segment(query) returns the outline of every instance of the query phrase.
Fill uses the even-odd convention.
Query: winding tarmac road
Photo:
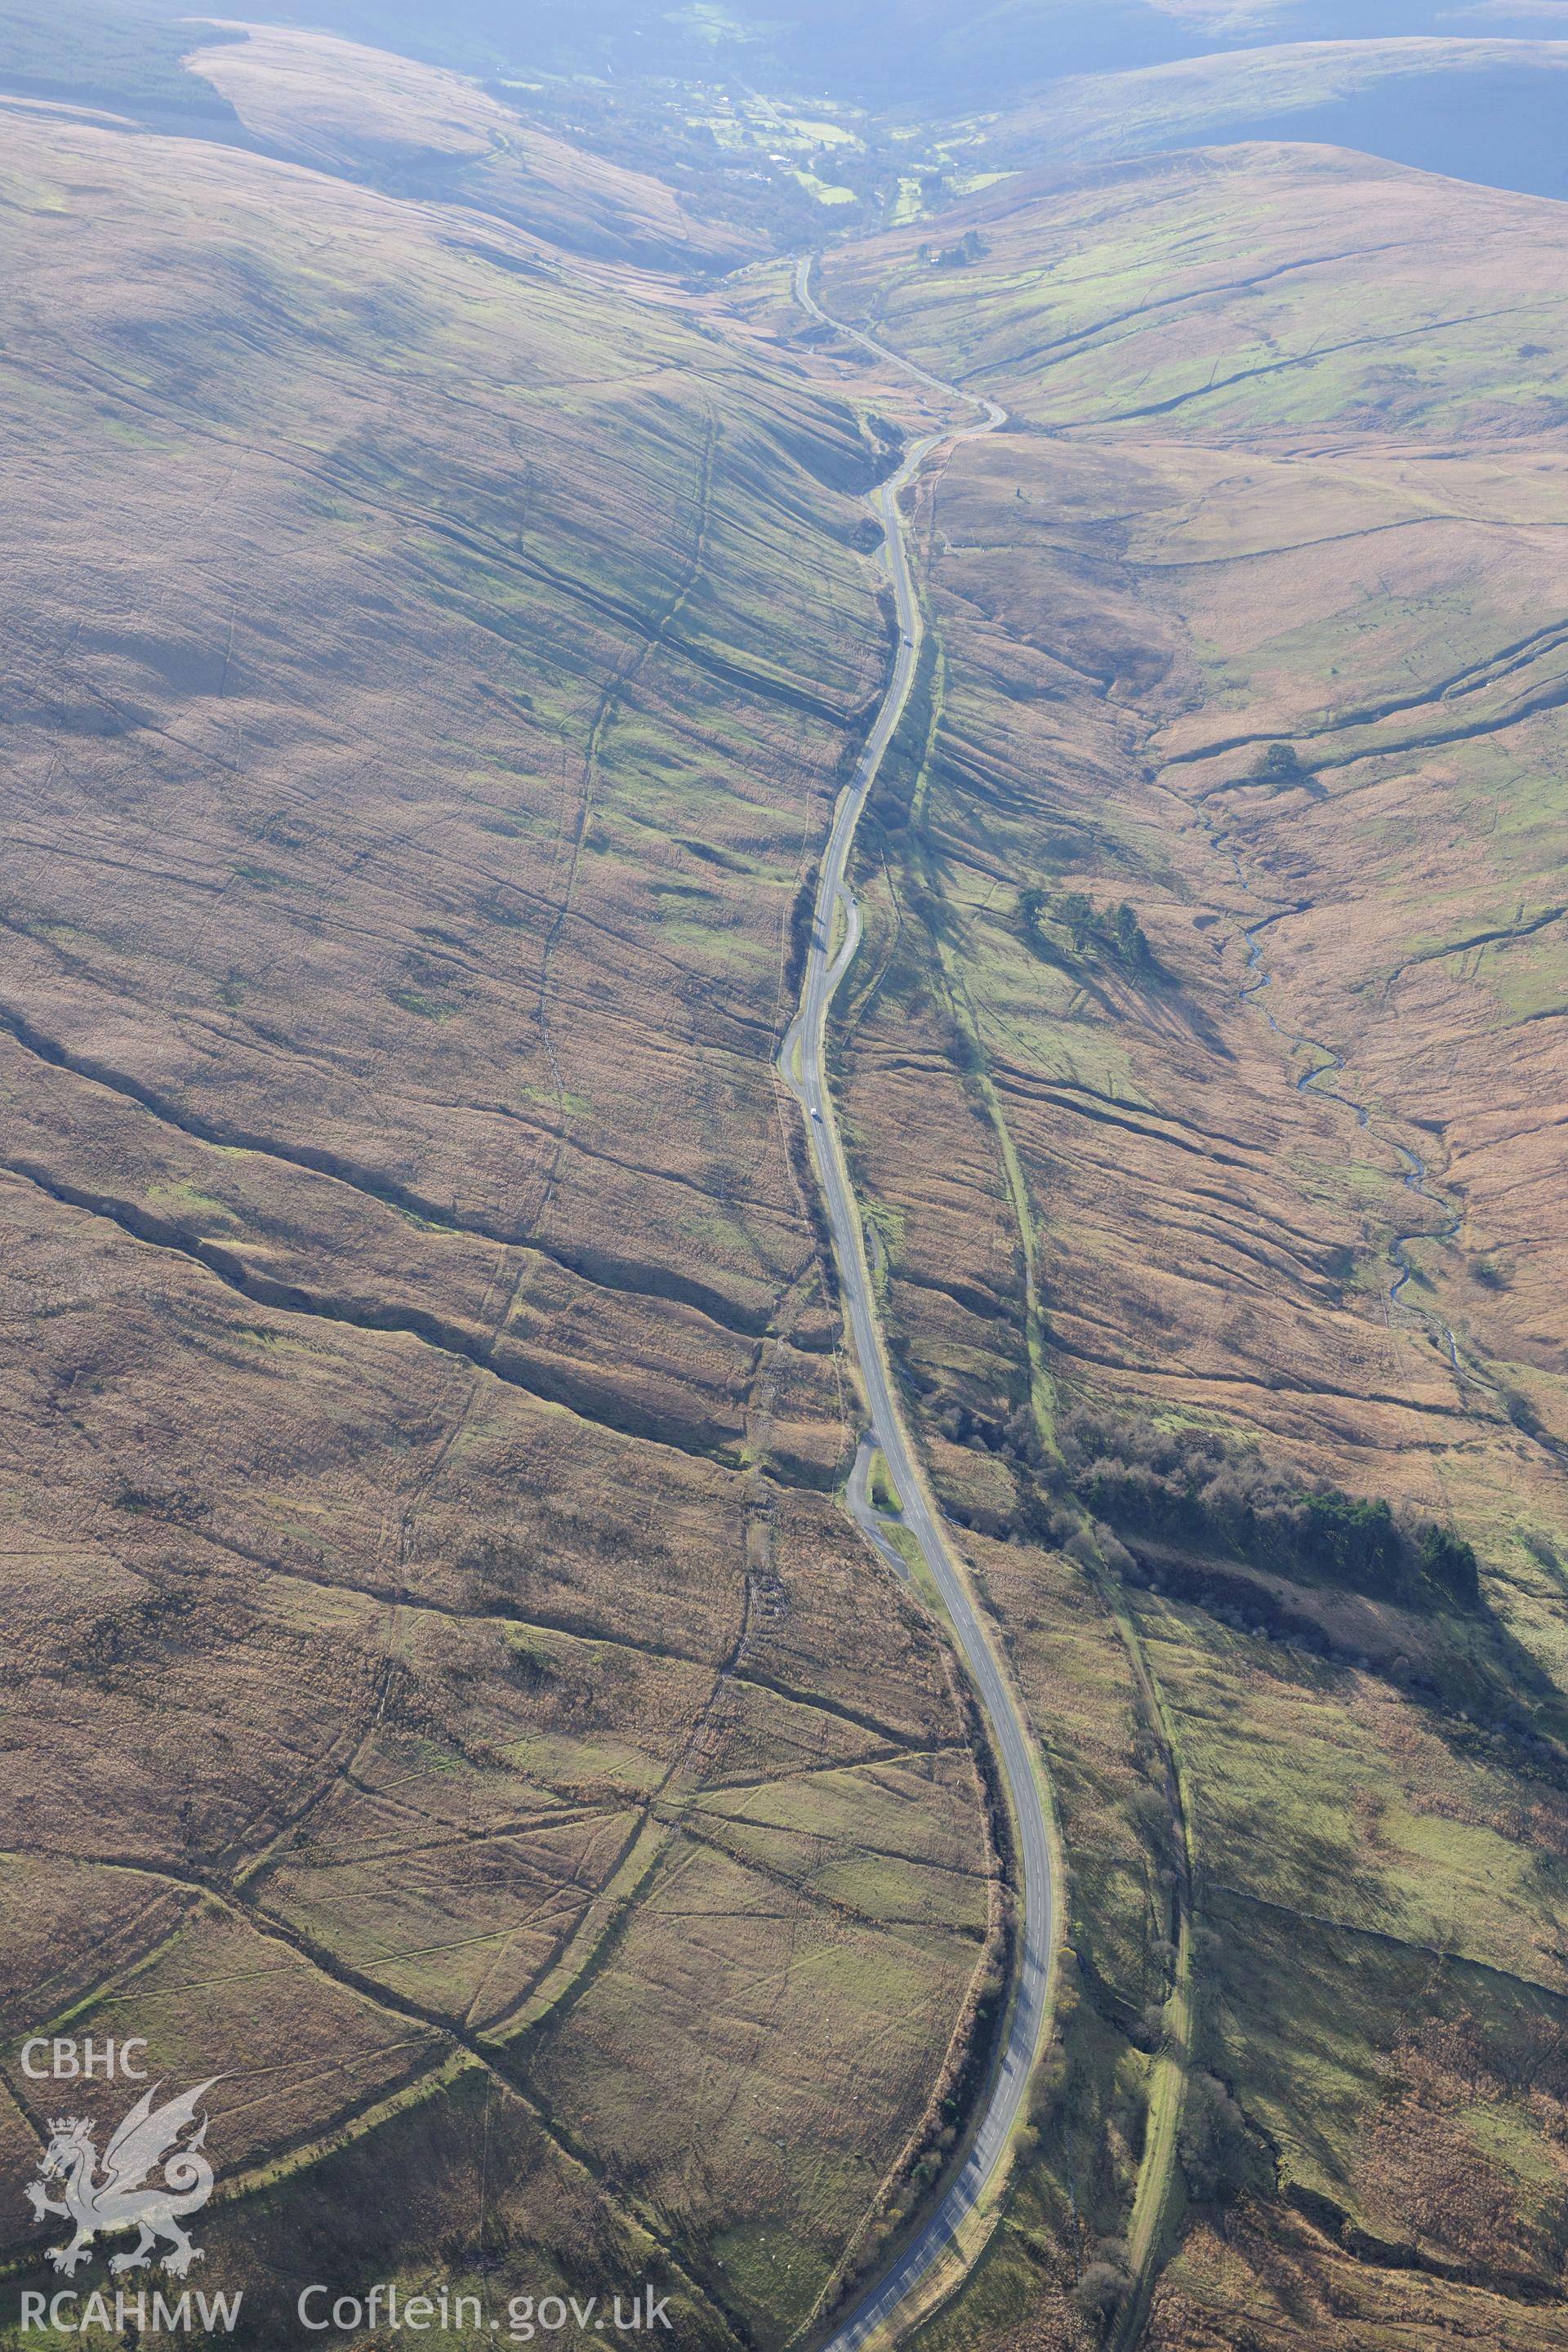
[[[896,2316],[954,2242],[963,2225],[999,2179],[1048,2019],[1057,1908],[1054,1843],[1037,1745],[929,1493],[906,1430],[878,1318],[860,1214],[845,1159],[826,1070],[826,1024],[834,996],[859,945],[861,919],[846,875],[859,818],[910,693],[924,629],[910,569],[900,495],[937,446],[993,431],[1006,421],[1004,409],[955,390],[869,338],[826,317],[811,296],[809,258],[798,264],[795,292],[805,310],[951,404],[963,403],[984,411],[979,423],[935,431],[911,444],[899,470],[871,495],[896,603],[900,638],[890,681],[854,776],[840,798],[824,856],[799,1007],[779,1053],[780,1071],[803,1108],[829,1217],[838,1271],[876,1445],[881,1449],[902,1503],[902,1525],[913,1536],[939,1592],[984,1716],[1012,1811],[1023,1876],[1013,1992],[1005,2047],[960,2168],[931,2216],[885,2274],[834,2331],[824,2352],[855,2352]],[[885,1521],[868,1498],[864,1447],[849,1488],[850,1506],[863,1531],[884,1557],[892,1555]],[[838,915],[845,928],[836,953],[832,942]]]

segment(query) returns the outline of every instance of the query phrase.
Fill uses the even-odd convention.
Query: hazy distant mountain
[[[994,165],[1026,169],[1047,163],[1130,157],[1174,148],[1267,138],[1349,147],[1454,177],[1558,197],[1568,193],[1568,160],[1562,131],[1568,81],[1568,40],[1406,37],[1303,43],[1226,52],[1116,72],[1060,77],[1029,92],[984,128],[987,156]]]
[[[1025,80],[1157,64],[1221,49],[1282,41],[1481,33],[1528,37],[1568,26],[1568,7],[1549,0],[1478,0],[1468,9],[1432,0],[1261,0],[1237,7],[1227,0],[1008,0],[980,9],[951,0],[865,0],[847,9],[838,0],[735,0],[724,10],[691,5],[667,10],[644,0],[584,0],[568,13],[546,0],[465,0],[436,12],[414,0],[292,0],[269,11],[271,17],[331,27],[474,69],[694,73],[721,67],[871,104],[927,100],[993,102]]]
[[[944,108],[1001,103],[1020,87],[1065,75],[1148,67],[1217,51],[1296,41],[1473,34],[1531,37],[1568,29],[1568,0],[1472,0],[1468,7],[1431,0],[1007,0],[979,9],[951,0],[732,0],[724,10],[694,4],[666,10],[650,0],[583,0],[567,11],[549,0],[458,0],[434,10],[422,0],[281,0],[265,17],[340,33],[480,75],[594,74],[609,78],[742,73],[759,83],[827,94],[871,106],[940,102]],[[134,76],[152,58],[165,96],[170,56],[191,19],[169,0],[70,0],[63,9],[38,0],[0,0],[0,76],[19,69],[51,79]]]

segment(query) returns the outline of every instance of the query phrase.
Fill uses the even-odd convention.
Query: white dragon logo
[[[101,2174],[90,2118],[66,2117],[50,2120],[50,2140],[39,2162],[37,2178],[25,2190],[38,2221],[53,2213],[73,2222],[76,2234],[68,2245],[47,2250],[55,2269],[72,2276],[98,2235],[134,2227],[141,2231],[137,2246],[110,2259],[111,2274],[148,2266],[159,2238],[171,2242],[161,2267],[179,2277],[204,2256],[181,2226],[181,2219],[205,2205],[214,2186],[214,2169],[203,2152],[207,2118],[183,2147],[177,2144],[205,2095],[219,2078],[214,2077],[153,2109],[158,2084],[145,2093],[118,2126],[104,2151]],[[64,2181],[62,2200],[50,2200],[44,2183]],[[149,2179],[162,2167],[162,2184]]]

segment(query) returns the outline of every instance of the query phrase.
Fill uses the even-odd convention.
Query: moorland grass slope
[[[1262,148],[1175,156],[1001,191],[945,224],[831,256],[823,301],[1014,417],[940,469],[918,508],[937,644],[864,844],[868,939],[839,1045],[847,1115],[885,1248],[887,1295],[936,1477],[1005,1629],[1052,1762],[1076,1884],[1060,2056],[1040,2088],[1034,2170],[991,2257],[936,2340],[1074,2345],[1142,2316],[1160,2347],[1435,2345],[1464,2333],[1517,2352],[1557,2340],[1567,2166],[1568,1697],[1563,1197],[1553,1147],[1564,1078],[1563,373],[1563,213],[1331,151]]]
[[[880,2194],[931,2147],[1001,1916],[981,1791],[947,1655],[890,1572],[866,1557],[829,1497],[853,1447],[820,1264],[773,1089],[795,901],[886,659],[857,500],[876,459],[851,411],[637,293],[584,282],[535,238],[258,157],[11,110],[0,179],[5,536],[1,1032],[5,1582],[14,1640],[4,1688],[6,2033],[142,2034],[163,2079],[207,2079],[221,2193],[204,2221],[205,2288],[247,2287],[247,2341],[277,2343],[301,2276],[533,2293],[667,2290],[690,2341],[778,2344],[820,2297]],[[19,2193],[60,2094],[8,2071],[5,2255],[31,2284],[42,2252]]]

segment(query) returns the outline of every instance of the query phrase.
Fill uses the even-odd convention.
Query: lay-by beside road
[[[931,1497],[908,1435],[877,1313],[860,1214],[848,1173],[826,1073],[826,1029],[832,1000],[858,947],[861,919],[847,874],[859,817],[909,698],[924,627],[911,573],[900,497],[935,448],[994,430],[1006,421],[1005,410],[949,387],[876,341],[827,318],[811,294],[809,258],[797,266],[796,299],[816,320],[837,329],[951,405],[966,403],[984,412],[975,424],[934,431],[911,444],[899,469],[869,500],[882,528],[900,635],[891,678],[853,778],[839,799],[823,860],[799,1008],[780,1050],[781,1073],[805,1110],[875,1444],[880,1449],[902,1504],[902,1524],[912,1535],[942,1601],[984,1717],[1012,1815],[1023,1880],[1007,2041],[960,2168],[932,2213],[882,2277],[835,2331],[825,2352],[854,2352],[919,2309],[922,2290],[999,2183],[1048,2020],[1057,1914],[1056,1853],[1037,1748],[992,1635],[976,1611],[968,1580]],[[869,1538],[886,1557],[889,1540],[868,1496],[864,1452],[849,1489],[851,1508]],[[833,934],[841,917],[844,933],[835,952]]]

